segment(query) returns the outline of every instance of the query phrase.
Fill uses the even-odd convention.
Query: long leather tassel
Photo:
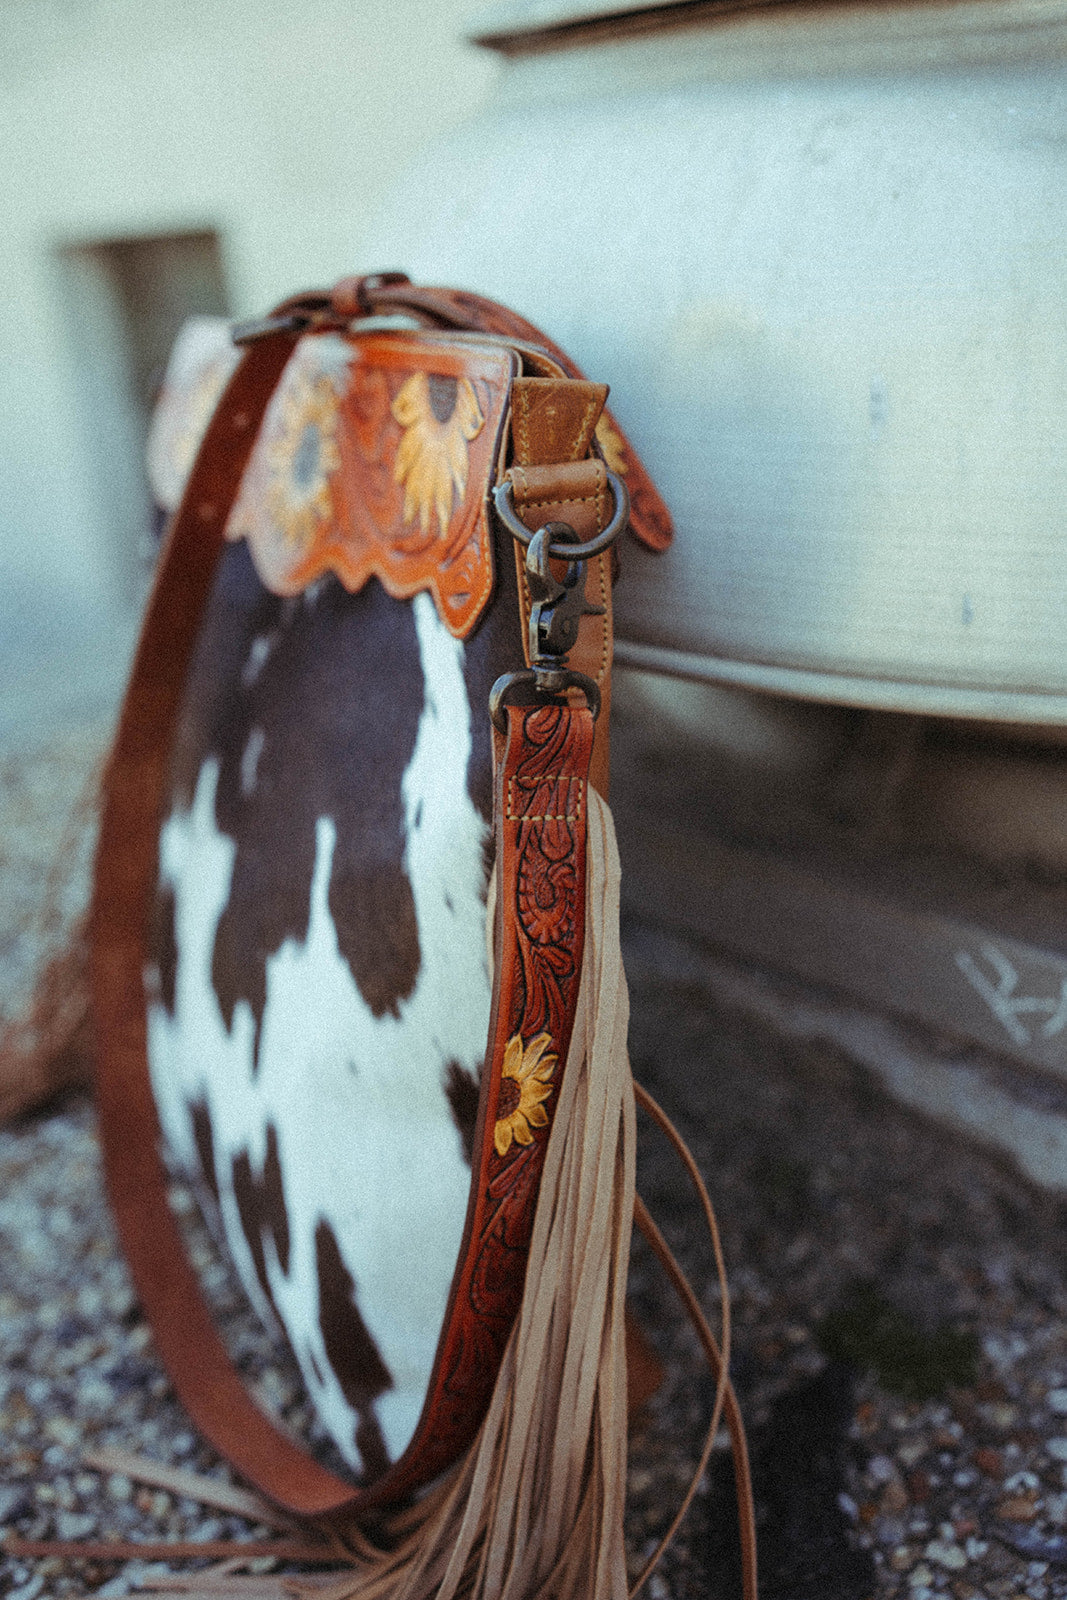
[[[619,865],[612,821],[606,805],[591,790],[588,826],[587,932],[580,992],[571,1047],[542,1177],[522,1303],[482,1429],[457,1469],[391,1529],[400,1540],[389,1552],[372,1553],[364,1537],[352,1542],[353,1573],[312,1590],[318,1600],[616,1600],[627,1597],[623,1526],[626,1479],[626,1392],[624,1306],[635,1184],[635,1109],[626,1045],[629,1007],[619,945]]]

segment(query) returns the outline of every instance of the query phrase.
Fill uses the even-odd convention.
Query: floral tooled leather
[[[496,463],[515,358],[507,348],[436,340],[431,336],[388,332],[348,338],[337,334],[303,341],[286,372],[252,456],[226,534],[231,539],[246,538],[260,579],[274,594],[295,595],[328,571],[354,592],[375,575],[394,598],[409,598],[421,589],[431,591],[443,622],[456,637],[467,637],[481,615],[493,586],[492,548],[485,497]]]
[[[475,1140],[475,1169],[483,1178],[472,1190],[460,1263],[420,1427],[408,1451],[422,1466],[436,1461],[442,1469],[469,1443],[486,1408],[520,1303],[541,1175],[570,1042],[584,951],[587,789],[594,720],[586,707],[551,704],[537,707],[507,707],[507,746],[497,764],[496,811],[497,875],[497,974],[481,1118]],[[403,1459],[392,1481],[403,1483]]]

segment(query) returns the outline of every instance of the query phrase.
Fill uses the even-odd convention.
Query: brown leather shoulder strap
[[[164,1364],[194,1421],[247,1479],[293,1512],[316,1516],[351,1498],[352,1489],[309,1457],[258,1410],[240,1381],[211,1318],[167,1200],[166,1178],[159,1154],[160,1132],[146,1065],[145,932],[157,867],[158,829],[170,748],[187,669],[223,543],[225,522],[267,404],[299,335],[280,331],[251,345],[232,377],[212,419],[163,552],[104,784],[92,914],[93,1002],[97,1044],[97,1092],[107,1185],[134,1280]]]

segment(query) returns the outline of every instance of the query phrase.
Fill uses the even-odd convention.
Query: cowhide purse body
[[[109,1185],[139,1292],[173,1382],[202,1431],[273,1499],[307,1514],[394,1501],[437,1475],[469,1443],[485,1407],[518,1304],[537,1188],[573,1016],[582,955],[585,785],[606,786],[610,680],[612,571],[628,486],[634,535],[657,550],[670,541],[669,516],[594,385],[531,324],[490,302],[383,274],[294,299],[236,336],[243,353],[226,382],[170,528],[107,780],[93,917],[101,1115]],[[249,1296],[265,1321],[284,1330],[315,1406],[358,1487],[324,1469],[255,1408],[224,1353],[167,1207],[159,1130],[172,1166],[196,1178]],[[495,857],[498,907],[492,975],[486,949],[486,890]],[[573,540],[586,548],[583,561],[559,559]]]

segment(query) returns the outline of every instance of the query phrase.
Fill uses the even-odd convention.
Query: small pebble
[[[56,1537],[65,1540],[79,1540],[88,1537],[94,1530],[96,1523],[95,1515],[79,1514],[68,1511],[59,1511],[55,1518]]]
[[[1034,1500],[1027,1496],[1014,1496],[1000,1502],[996,1508],[996,1516],[1002,1520],[1021,1521],[1033,1521],[1037,1514],[1037,1508]]]
[[[954,1542],[942,1540],[929,1541],[923,1552],[927,1560],[932,1561],[946,1570],[959,1571],[967,1564],[967,1557],[963,1548]]]
[[[855,1499],[844,1491],[837,1495],[837,1506],[849,1520],[854,1523],[859,1520],[859,1508]]]
[[[16,1588],[8,1590],[6,1600],[35,1600],[45,1587],[45,1577],[38,1573],[27,1582]]]
[[[1001,1402],[990,1402],[979,1407],[979,1414],[993,1427],[999,1431],[1006,1432],[1016,1426],[1018,1419],[1017,1409],[1012,1405]]]
[[[68,1418],[60,1416],[51,1416],[45,1419],[44,1431],[67,1449],[71,1449],[79,1443],[81,1438],[81,1430],[77,1424]]]
[[[29,1513],[33,1506],[32,1496],[24,1485],[0,1486],[0,1525],[6,1525]]]
[[[1058,1387],[1050,1390],[1047,1396],[1047,1400],[1050,1410],[1059,1415],[1067,1416],[1067,1387]]]
[[[906,1510],[910,1502],[907,1491],[902,1483],[898,1480],[894,1480],[887,1485],[880,1499],[880,1507],[883,1512],[890,1515],[899,1514]]]
[[[908,1492],[912,1501],[917,1504],[925,1504],[930,1497],[931,1489],[938,1481],[934,1476],[921,1471],[914,1471],[908,1475],[907,1482]]]
[[[872,1485],[884,1485],[895,1479],[897,1475],[895,1465],[887,1455],[876,1455],[867,1463],[866,1474]]]
[[[1044,1505],[1045,1513],[1049,1520],[1059,1525],[1067,1523],[1067,1493],[1059,1493],[1046,1496]]]

